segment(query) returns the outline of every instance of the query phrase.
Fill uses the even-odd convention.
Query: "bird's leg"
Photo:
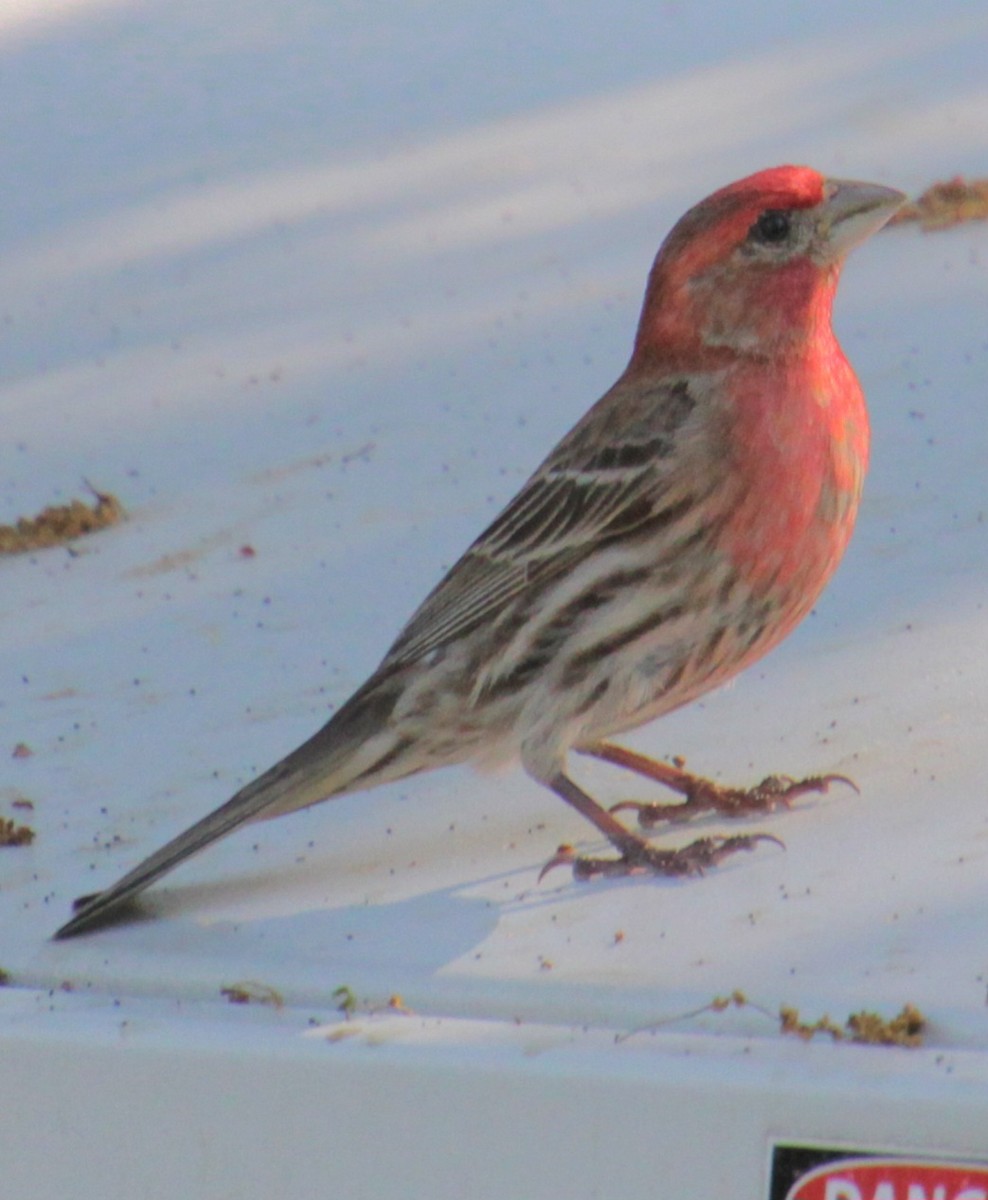
[[[813,792],[825,793],[833,783],[845,783],[857,792],[857,786],[845,775],[831,774],[795,780],[787,776],[768,776],[750,789],[727,787],[683,770],[681,766],[668,764],[609,743],[601,743],[581,750],[585,754],[619,766],[660,783],[686,797],[682,803],[665,804],[624,801],[612,806],[610,812],[635,810],[640,827],[650,829],[661,821],[684,822],[703,812],[714,811],[728,817],[739,817],[758,812],[769,812],[779,808],[788,808],[799,796]]]
[[[553,791],[594,824],[619,852],[619,858],[598,858],[578,855],[570,845],[560,846],[555,856],[545,864],[539,876],[540,881],[548,871],[559,865],[571,865],[575,879],[584,880],[599,876],[622,876],[644,873],[672,876],[699,875],[735,852],[752,849],[760,841],[771,841],[781,846],[779,840],[765,833],[730,837],[706,837],[698,839],[679,849],[660,849],[652,846],[639,835],[628,830],[561,771],[547,782]]]

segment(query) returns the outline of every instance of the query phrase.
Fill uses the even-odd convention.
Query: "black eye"
[[[791,221],[789,213],[779,210],[766,210],[759,217],[752,228],[751,235],[755,240],[772,244],[777,244],[786,240],[791,232]]]

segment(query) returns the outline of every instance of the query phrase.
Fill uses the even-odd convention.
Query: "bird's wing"
[[[680,456],[674,451],[696,405],[688,383],[680,377],[658,380],[646,388],[636,387],[633,395],[619,382],[561,442],[508,505],[443,578],[406,625],[381,664],[384,669],[417,659],[484,624],[495,621],[525,589],[544,583],[574,566],[593,550],[656,520],[673,519],[684,504],[684,490],[694,481],[684,480]]]

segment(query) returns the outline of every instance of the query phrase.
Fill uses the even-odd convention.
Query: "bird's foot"
[[[579,855],[570,844],[561,845],[554,856],[541,869],[539,881],[551,870],[558,866],[571,866],[574,879],[583,881],[599,877],[619,877],[642,874],[650,874],[675,877],[700,875],[732,854],[753,849],[761,841],[771,842],[783,848],[785,844],[771,834],[758,833],[740,836],[700,838],[679,849],[659,849],[637,838],[625,842],[618,858],[609,859]]]
[[[844,783],[858,793],[857,785],[845,775],[831,774],[796,780],[788,776],[771,776],[749,789],[727,787],[686,771],[684,760],[676,758],[670,764],[611,743],[600,743],[582,748],[581,752],[618,766],[659,783],[682,795],[685,800],[676,804],[660,804],[626,801],[613,806],[609,812],[635,810],[640,826],[649,830],[662,821],[685,822],[702,812],[715,811],[727,817],[737,817],[789,807],[799,796],[812,792],[826,792],[832,783]]]
[[[683,803],[671,804],[625,801],[612,806],[609,812],[636,811],[639,827],[650,830],[662,822],[684,822],[703,812],[713,811],[730,818],[739,818],[754,813],[766,813],[782,808],[788,809],[797,798],[808,793],[825,793],[833,783],[844,783],[857,792],[858,788],[850,778],[837,774],[808,777],[798,781],[788,776],[771,775],[750,788],[727,787],[677,769],[675,788],[685,796]],[[671,784],[669,779],[662,777],[661,782]]]

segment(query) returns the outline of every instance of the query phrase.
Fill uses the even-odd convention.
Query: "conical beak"
[[[839,179],[828,179],[825,185],[826,199],[823,203],[818,227],[820,252],[827,261],[839,261],[854,247],[879,230],[905,202],[907,197],[897,190],[870,183]]]

